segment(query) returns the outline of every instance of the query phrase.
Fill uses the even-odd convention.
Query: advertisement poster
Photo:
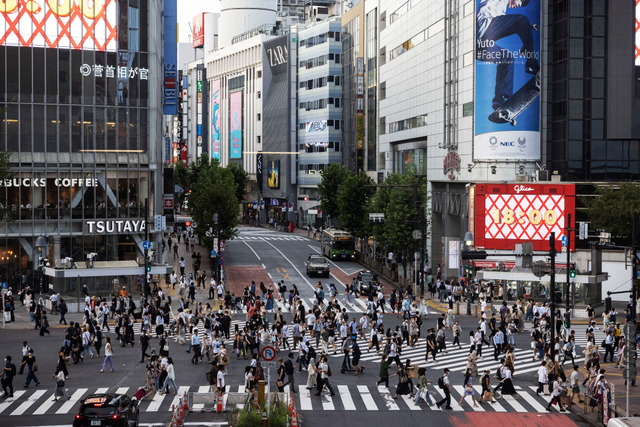
[[[7,45],[27,47],[66,48],[105,51],[117,51],[117,0],[98,0],[91,2],[83,2],[76,0],[59,1],[55,0],[28,1],[22,0],[0,0],[0,27],[4,30],[0,35],[0,45]]]
[[[204,22],[204,17],[205,13],[200,13],[193,18],[193,38],[192,42],[193,48],[197,48],[204,45],[204,37],[205,37],[204,33],[205,29]]]
[[[541,7],[540,0],[531,0],[513,1],[518,5],[510,7],[511,1],[479,0],[477,4],[476,15],[475,102],[474,160],[536,160],[540,158],[540,66],[541,60],[540,43]]]
[[[571,184],[476,184],[475,193],[475,247],[487,249],[503,249],[514,250],[517,243],[532,242],[534,250],[549,251],[549,240],[551,233],[555,232],[556,249],[562,250],[561,241],[566,232],[567,213],[575,217],[575,185]],[[571,226],[576,226],[573,219]],[[573,241],[570,247],[575,248]]]
[[[213,159],[220,160],[220,79],[211,81],[211,99],[212,111],[211,115],[212,121],[211,131],[212,145],[212,149],[211,151]]]
[[[280,189],[279,176],[279,172],[280,160],[272,160],[268,166],[268,184],[269,188],[276,189]]]
[[[238,91],[230,94],[230,157],[232,159],[237,159],[241,158],[242,148],[242,91]]]

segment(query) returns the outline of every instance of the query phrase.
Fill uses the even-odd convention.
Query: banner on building
[[[230,94],[230,153],[229,157],[232,159],[237,159],[241,158],[242,150],[242,97],[243,91],[238,91]]]
[[[475,107],[474,160],[536,160],[540,158],[540,84],[541,80],[540,67],[541,60],[540,47],[541,5],[539,0],[523,1],[524,6],[509,8],[507,2],[496,2],[484,0],[477,2],[476,18]]]
[[[200,13],[193,18],[193,39],[192,43],[194,48],[200,47],[204,45],[205,33],[204,17],[205,13]]]
[[[259,192],[262,193],[263,189],[263,155],[262,153],[258,153],[256,157],[256,178]]]
[[[279,189],[280,187],[279,175],[280,171],[280,160],[271,160],[268,165],[268,184],[269,188],[274,189]]]
[[[213,159],[220,160],[220,80],[219,79],[211,81],[211,103],[212,107],[211,116],[211,129],[212,149],[211,151]]]
[[[499,184],[483,183],[475,185],[475,210],[475,247],[490,249],[503,249],[514,250],[517,243],[532,242],[534,250],[548,251],[550,234],[555,231],[556,250],[562,250],[561,241],[566,232],[567,213],[575,217],[575,184]],[[576,248],[572,241],[571,247]]]
[[[163,113],[166,115],[178,115],[178,96],[179,86],[177,62],[177,0],[164,0],[164,39],[163,43],[164,49],[164,61],[163,68],[164,76],[163,99]]]

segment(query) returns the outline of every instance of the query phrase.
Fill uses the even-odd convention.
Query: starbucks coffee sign
[[[130,219],[126,220],[96,220],[88,221],[84,222],[83,233],[93,235],[100,234],[117,234],[140,233],[146,231],[146,224],[144,219],[135,220]]]

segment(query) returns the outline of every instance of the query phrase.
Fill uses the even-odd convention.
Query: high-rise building
[[[341,18],[332,18],[311,25],[298,31],[297,101],[298,105],[297,123],[298,177],[298,197],[300,225],[313,224],[319,219],[317,186],[321,179],[321,172],[332,163],[342,163],[342,133],[340,127],[342,116],[342,63]]]
[[[41,2],[39,10],[24,11],[22,3],[0,12],[0,108],[0,150],[12,152],[10,165],[15,174],[13,179],[0,184],[0,204],[7,209],[7,221],[0,221],[0,281],[7,282],[15,289],[33,282],[41,258],[47,258],[52,268],[61,259],[70,258],[77,262],[86,261],[89,253],[95,261],[136,260],[143,252],[145,210],[151,216],[162,212],[162,183],[161,173],[163,100],[159,88],[173,77],[164,72],[162,35],[157,24],[162,21],[163,10],[158,2],[145,0],[105,0],[87,10],[72,1],[51,10],[48,2]],[[98,277],[84,280],[91,289],[111,289],[113,277]],[[72,280],[56,282],[54,291],[65,293],[80,285]],[[173,93],[164,91],[167,102],[171,102]],[[171,13],[167,9],[165,19],[170,20]]]

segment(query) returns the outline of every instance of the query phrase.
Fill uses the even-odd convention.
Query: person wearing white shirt
[[[83,350],[80,358],[84,358],[86,350],[87,350],[93,359],[94,355],[90,349],[91,341],[91,336],[85,326],[82,336],[83,344]]]
[[[478,359],[482,359],[482,346],[483,342],[482,337],[482,332],[480,327],[479,327],[474,337],[475,347],[476,354]]]
[[[313,330],[313,328],[316,322],[316,316],[311,312],[309,312],[305,317],[307,325],[308,330]]]
[[[177,393],[177,387],[175,381],[175,371],[173,361],[171,357],[167,358],[166,372],[168,373],[161,391],[158,393],[162,394],[167,393],[169,389],[169,385],[173,385],[174,389],[174,395],[178,394]]]
[[[191,363],[196,365],[200,362],[198,361],[201,356],[201,352],[200,339],[198,333],[198,329],[196,328],[195,327],[191,336],[191,346],[194,352],[194,354],[191,360]]]
[[[172,287],[172,289],[175,289],[175,285],[177,282],[177,276],[175,272],[172,272],[170,276],[170,280]]]
[[[544,391],[544,385],[547,384],[548,380],[548,373],[546,367],[546,362],[542,361],[540,367],[537,372],[538,378],[538,387],[536,391],[537,396],[538,395]]]
[[[218,390],[221,395],[225,392],[225,377],[224,379],[225,371],[225,366],[223,365],[218,365],[219,367],[217,375],[216,384]]]
[[[562,387],[562,380],[558,377],[556,377],[553,382],[553,389],[551,395],[551,399],[549,403],[546,408],[548,412],[551,410],[551,406],[555,400],[557,402],[560,411],[565,411],[564,405],[563,405],[561,393],[566,390]]]
[[[224,292],[224,285],[221,283],[217,285],[217,296],[219,300],[223,300],[222,299]]]

